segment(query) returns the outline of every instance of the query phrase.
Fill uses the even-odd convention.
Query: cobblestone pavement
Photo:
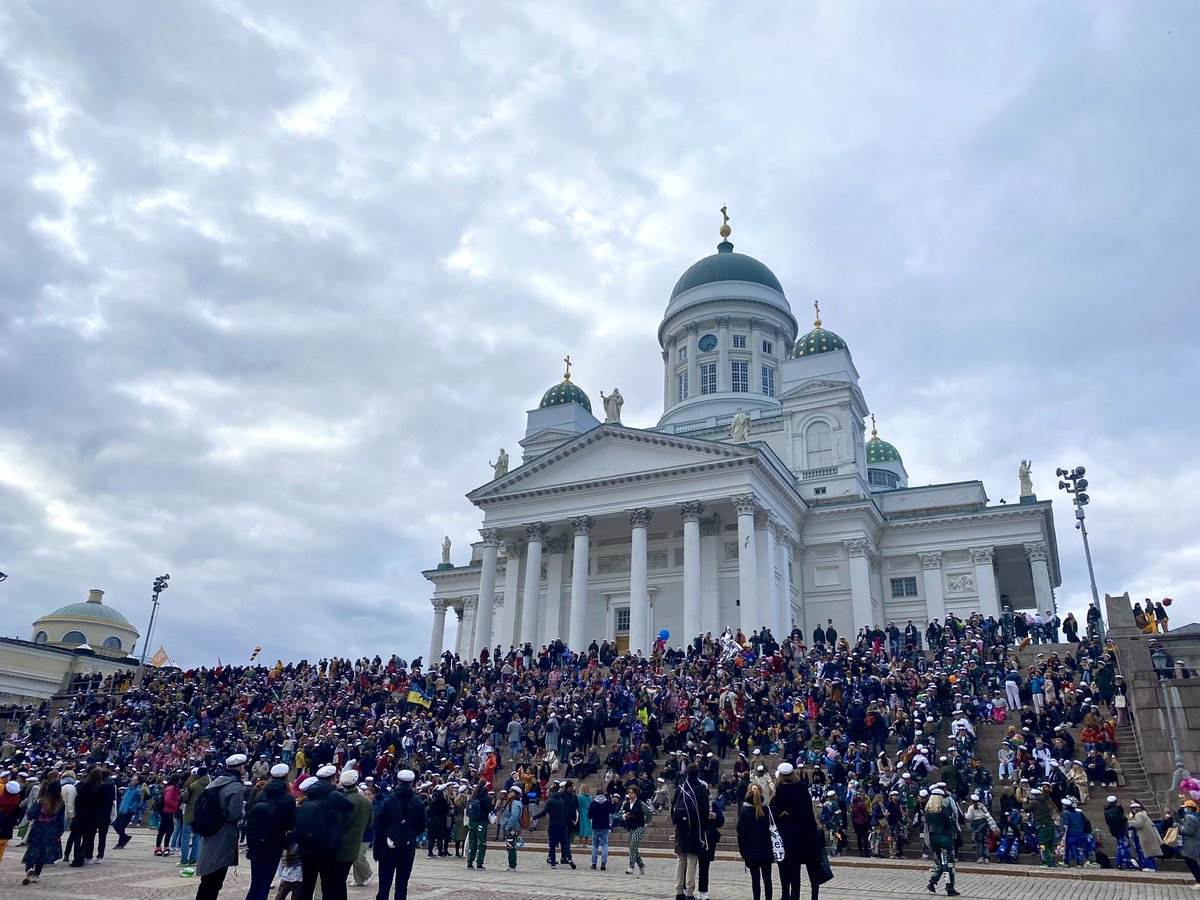
[[[512,900],[543,897],[616,899],[673,898],[674,859],[646,858],[647,875],[640,877],[624,874],[624,859],[612,855],[607,872],[591,871],[582,852],[575,858],[581,868],[549,870],[541,853],[521,853],[517,873],[506,872],[503,852],[490,848],[485,872],[467,870],[462,860],[427,860],[420,854],[410,884],[410,897],[446,900]],[[71,870],[61,862],[45,870],[39,883],[22,888],[21,848],[12,845],[0,867],[0,900],[28,897],[49,900],[191,900],[199,880],[178,877],[177,858],[157,859],[152,856],[152,837],[140,830],[125,851],[109,850],[104,863]],[[1101,872],[1089,872],[1087,877],[1049,877],[1035,869],[1005,867],[1003,874],[960,870],[956,886],[964,897],[1000,900],[1036,893],[1038,900],[1153,900],[1194,896],[1188,876],[1127,874],[1128,880],[1118,880]],[[836,900],[856,900],[865,896],[926,897],[927,868],[915,863],[899,867],[881,864],[835,865],[835,880],[821,890],[821,897]],[[751,895],[748,875],[737,861],[717,860],[709,887],[712,900],[747,900]],[[229,874],[221,895],[224,900],[243,900],[249,884],[249,869],[246,865]],[[348,887],[349,900],[374,900],[375,882],[364,888]],[[801,896],[808,898],[807,882]]]

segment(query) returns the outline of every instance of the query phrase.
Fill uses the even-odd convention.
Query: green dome
[[[118,611],[99,602],[78,602],[61,607],[43,618],[59,617],[76,618],[89,618],[113,622],[130,626],[128,620]]]
[[[890,443],[881,439],[874,435],[866,444],[866,456],[868,464],[890,462],[902,462],[901,457],[897,449]]]
[[[568,404],[573,402],[582,406],[591,414],[592,406],[589,398],[585,392],[569,380],[565,380],[546,391],[539,404],[539,408],[544,408]]]
[[[839,350],[848,350],[847,344],[841,337],[834,333],[819,326],[797,340],[794,351],[794,356],[798,358],[811,355]]]
[[[671,300],[689,290],[706,284],[735,281],[748,282],[763,285],[783,294],[783,289],[778,279],[765,264],[750,256],[733,252],[733,244],[724,240],[718,247],[718,253],[701,259],[684,272],[676,284],[671,294]]]

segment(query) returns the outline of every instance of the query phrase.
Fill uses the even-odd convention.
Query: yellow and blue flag
[[[410,687],[407,697],[407,702],[416,704],[430,709],[431,703],[431,698],[419,685],[414,683]]]

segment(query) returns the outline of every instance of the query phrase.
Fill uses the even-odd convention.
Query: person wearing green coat
[[[342,824],[342,844],[337,856],[337,864],[340,871],[340,884],[344,895],[346,880],[354,863],[359,860],[365,832],[373,823],[374,816],[372,802],[356,789],[360,774],[355,769],[344,769],[340,776],[340,783],[346,797],[350,802],[352,810],[344,816]],[[371,878],[368,863],[367,873],[357,881],[364,884]]]

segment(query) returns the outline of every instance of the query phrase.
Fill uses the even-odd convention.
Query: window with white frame
[[[773,342],[766,340],[762,340],[762,351],[764,354],[773,355]]]
[[[828,423],[821,421],[810,424],[805,433],[806,469],[814,469],[832,466],[833,462],[832,437],[831,429]]]
[[[748,362],[733,362],[731,370],[731,390],[734,392],[749,392]]]
[[[688,373],[683,371],[678,377],[678,398],[680,401],[688,399]]]
[[[747,339],[746,335],[738,335],[736,334],[732,336],[732,345],[733,349],[746,349],[747,343]]]
[[[709,394],[717,392],[717,363],[708,363],[700,366],[701,390],[701,394]]]
[[[891,578],[891,594],[892,598],[910,598],[918,596],[916,579],[913,575],[909,577]]]
[[[630,630],[630,611],[627,607],[623,609],[617,609],[615,613],[615,630],[617,634],[628,634]]]
[[[762,366],[761,379],[762,393],[767,396],[775,397],[775,368],[771,366]]]
[[[678,359],[681,361],[686,360],[688,355],[688,349],[686,345],[682,345],[678,347]]]

